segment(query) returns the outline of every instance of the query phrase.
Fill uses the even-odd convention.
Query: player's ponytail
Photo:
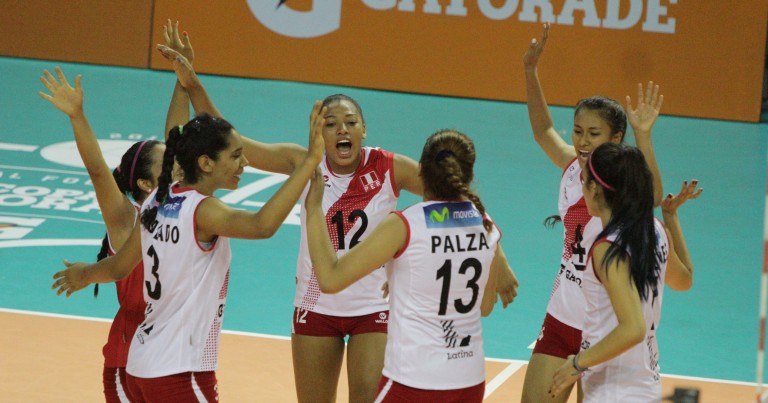
[[[598,237],[616,233],[616,239],[609,247],[603,262],[603,267],[609,267],[609,263],[616,259],[629,258],[631,278],[637,289],[641,300],[645,300],[656,292],[660,270],[656,255],[656,251],[659,234],[655,231],[653,208],[653,182],[652,175],[643,155],[637,148],[624,145],[618,145],[610,142],[601,145],[593,151],[583,172],[585,184],[594,184],[602,188],[603,201],[611,210],[611,217]]]
[[[158,179],[158,186],[152,202],[149,208],[144,210],[141,215],[141,223],[149,232],[153,231],[159,207],[164,202],[169,191],[169,187],[172,181],[172,177],[173,167],[177,145],[181,136],[180,131],[183,126],[177,126],[170,130],[169,136],[166,142],[166,149],[164,153],[161,173]]]
[[[183,175],[183,181],[187,184],[194,184],[198,182],[203,174],[199,166],[199,158],[204,155],[213,160],[218,160],[220,152],[229,146],[230,134],[234,132],[231,124],[224,119],[216,118],[206,114],[195,117],[183,126],[173,127],[169,132],[162,164],[162,171],[158,179],[158,186],[157,191],[150,207],[142,212],[141,223],[148,230],[152,232],[159,208],[165,203],[170,190],[174,162],[178,163]]]
[[[423,149],[420,161],[421,169],[420,173],[426,193],[435,198],[447,200],[458,199],[465,197],[473,203],[483,218],[484,228],[489,232],[492,228],[492,223],[485,214],[485,208],[478,195],[471,190],[470,185],[474,177],[473,168],[476,157],[474,144],[470,138],[457,130],[449,129],[442,129],[432,134],[427,140]]]

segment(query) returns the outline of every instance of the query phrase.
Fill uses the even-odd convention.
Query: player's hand
[[[172,23],[169,18],[163,27],[163,31],[165,43],[166,46],[176,51],[188,60],[190,64],[193,63],[195,55],[188,34],[185,30],[182,35],[183,37],[183,42],[180,37],[178,28],[179,22]]]
[[[532,39],[526,52],[524,55],[523,60],[524,66],[526,70],[532,70],[536,68],[540,57],[544,50],[548,38],[548,34],[550,27],[550,22],[544,22],[541,40],[534,38]]]
[[[85,269],[89,264],[82,262],[71,263],[65,259],[64,264],[68,268],[53,275],[54,282],[51,288],[56,290],[57,295],[61,295],[64,292],[68,298],[73,293],[82,289],[90,284],[85,277]]]
[[[39,79],[51,94],[48,94],[42,91],[38,92],[39,96],[52,103],[56,107],[70,117],[73,117],[79,114],[83,114],[83,92],[81,84],[81,75],[75,76],[75,87],[73,88],[69,83],[66,77],[60,67],[56,66],[55,71],[58,79],[52,74],[48,70],[44,70],[43,75]]]
[[[669,194],[662,200],[661,205],[662,213],[667,215],[676,214],[678,208],[686,202],[686,201],[698,198],[703,193],[703,188],[698,188],[698,180],[694,179],[689,182],[684,180],[681,190],[677,195]]]

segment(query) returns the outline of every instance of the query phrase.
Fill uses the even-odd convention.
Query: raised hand
[[[541,40],[539,41],[535,38],[532,39],[530,44],[523,58],[524,67],[527,69],[536,69],[540,56],[544,50],[548,36],[548,34],[550,27],[550,22],[545,22],[543,26],[543,31]]]
[[[163,28],[164,40],[166,46],[174,50],[186,58],[190,64],[194,61],[195,54],[190,41],[188,33],[185,30],[182,35],[184,39],[182,40],[179,35],[178,21],[172,24],[171,20],[169,18]]]
[[[51,288],[56,290],[57,296],[65,292],[67,297],[90,284],[85,279],[84,270],[89,264],[82,262],[71,263],[64,259],[64,264],[68,268],[53,275],[54,282]]]
[[[632,101],[630,95],[626,96],[626,110],[629,123],[632,127],[636,136],[649,136],[652,128],[659,114],[663,102],[664,96],[659,94],[659,86],[649,80],[644,94],[642,83],[638,83],[638,99],[637,108],[632,108]]]
[[[193,86],[199,85],[199,80],[191,64],[187,58],[177,51],[167,46],[158,44],[157,49],[166,60],[170,61],[179,81],[184,88],[189,88]]]
[[[698,184],[698,180],[694,179],[689,182],[684,180],[681,190],[677,195],[669,194],[662,200],[661,207],[663,214],[675,214],[678,208],[688,200],[697,199],[702,193],[704,188],[697,188]]]
[[[310,158],[319,163],[321,161],[325,148],[325,144],[323,134],[323,129],[326,121],[325,114],[327,111],[327,107],[322,105],[322,101],[316,101],[310,116],[310,125],[308,149],[308,153],[307,158]]]
[[[75,87],[73,88],[68,82],[60,67],[54,67],[59,80],[51,74],[48,70],[44,70],[43,75],[40,80],[50,93],[50,95],[40,90],[38,94],[44,99],[51,102],[55,106],[70,117],[83,113],[83,91],[81,85],[81,76],[77,75],[75,79]]]

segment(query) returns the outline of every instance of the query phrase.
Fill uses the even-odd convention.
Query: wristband
[[[572,365],[575,370],[581,375],[582,375],[586,372],[590,371],[590,369],[588,368],[584,368],[580,367],[577,363],[577,361],[581,352],[580,350],[573,358],[572,361]]]

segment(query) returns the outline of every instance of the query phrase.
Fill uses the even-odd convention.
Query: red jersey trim
[[[201,204],[206,200],[212,196],[206,196],[196,205],[195,210],[193,214],[193,229],[194,233],[193,235],[195,243],[200,250],[205,253],[209,253],[215,249],[216,243],[218,237],[217,235],[211,243],[210,249],[205,249],[198,239],[197,234],[197,230],[198,226],[197,221],[197,212]],[[197,193],[203,195],[195,189],[191,188],[179,188],[177,187],[171,190],[181,193],[187,191],[193,191]]]
[[[411,231],[408,221],[404,216],[401,211],[394,211],[390,214],[394,214],[401,218],[404,223],[406,227],[406,238],[404,243],[401,249],[397,251],[393,258],[398,258],[404,253],[408,246],[410,241]]]
[[[577,160],[578,157],[574,157],[573,159],[569,161],[565,168],[564,167],[563,171],[561,175],[561,179],[564,175],[565,176],[566,173],[575,160]]]
[[[388,162],[388,170],[390,173],[390,180],[392,189],[394,194],[396,198],[399,198],[400,194],[399,190],[396,183],[396,175],[394,167],[394,163],[395,153],[387,151],[382,149],[381,151],[383,155],[387,158]]]
[[[359,167],[365,166],[366,160],[367,159],[366,148],[361,147],[361,157],[358,165],[353,172],[349,175],[353,176],[361,168]],[[340,178],[342,177],[338,175],[334,172],[331,166],[328,158],[326,153],[325,158],[325,163],[329,173],[335,177]]]

